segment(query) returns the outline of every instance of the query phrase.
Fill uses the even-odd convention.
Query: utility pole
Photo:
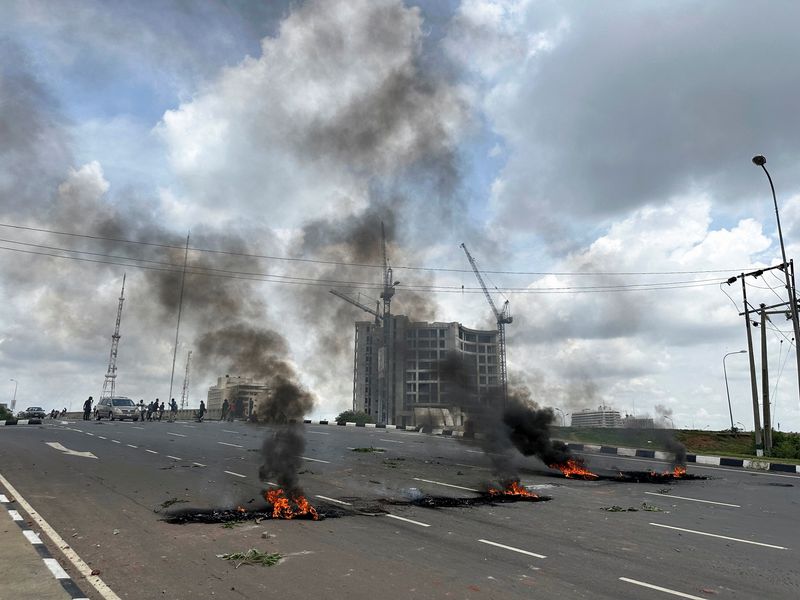
[[[181,283],[177,321],[171,375],[169,393],[167,398],[171,401],[173,389],[175,365],[178,346],[179,330],[181,318],[185,281],[185,277],[187,265],[189,242],[189,234],[187,234],[183,267],[181,277]]]
[[[769,382],[768,367],[767,344],[766,323],[768,319],[765,306],[762,302],[760,306],[761,340],[762,366],[762,392],[763,412],[764,434],[764,452],[767,457],[771,452],[771,428]]]
[[[756,449],[756,456],[763,456],[763,445],[762,440],[758,394],[755,365],[753,351],[753,345],[751,329],[751,325],[746,294],[745,274],[741,273],[741,278],[745,315],[750,372],[752,397],[754,416],[754,426]]]
[[[124,291],[126,274],[124,274],[116,319],[114,332],[112,336],[112,342],[107,372],[105,377],[102,391],[100,396],[100,400],[113,398],[115,391],[115,383],[117,367],[116,364],[120,335],[119,331],[120,329],[121,317],[124,299]]]

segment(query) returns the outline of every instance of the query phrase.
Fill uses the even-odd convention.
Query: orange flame
[[[246,509],[240,506],[237,506],[236,510],[240,513],[245,513],[247,512]]]
[[[299,496],[287,497],[283,489],[268,490],[265,494],[266,499],[273,507],[272,517],[279,519],[292,519],[296,517],[310,515],[313,520],[318,520],[319,516],[317,512],[304,496]]]
[[[597,479],[599,476],[593,473],[584,467],[582,463],[575,459],[569,458],[565,463],[549,465],[552,468],[560,470],[566,478],[572,478],[576,476],[585,479]]]
[[[529,491],[517,481],[510,482],[503,491],[495,488],[489,488],[488,493],[493,496],[499,495],[514,496],[521,496],[538,498],[538,495]]]
[[[686,468],[683,466],[678,465],[674,467],[673,473],[672,473],[675,478],[680,478],[686,475]]]

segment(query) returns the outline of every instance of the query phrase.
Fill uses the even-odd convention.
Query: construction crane
[[[378,311],[379,303],[375,310],[362,303],[336,290],[331,289],[329,292],[334,295],[374,316],[376,324],[379,324],[383,319],[383,315]]]
[[[488,302],[496,318],[499,342],[500,360],[500,382],[502,390],[504,404],[507,404],[507,379],[505,325],[512,323],[513,319],[510,313],[509,300],[505,301],[502,311],[498,309],[490,294],[474,259],[467,249],[466,245],[462,242],[461,247],[465,253]]]
[[[124,297],[124,291],[126,274],[124,274],[116,319],[115,328],[113,334],[108,367],[100,397],[101,400],[113,398],[115,391],[115,384],[117,368],[116,364],[119,342],[121,335],[119,334]]]
[[[183,411],[188,403],[189,387],[189,379],[192,350],[188,351],[185,372],[185,377],[184,379],[181,397],[180,407]]]
[[[393,276],[392,270],[389,265],[386,246],[386,238],[384,224],[385,223],[381,222],[383,265],[383,290],[380,296],[383,300],[383,307],[384,319],[388,319],[388,317],[391,313],[391,300],[395,292],[394,287],[399,284],[399,281],[392,282]]]

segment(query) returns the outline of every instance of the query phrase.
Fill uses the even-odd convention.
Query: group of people
[[[157,398],[146,406],[142,398],[137,406],[140,413],[140,417],[142,421],[161,421],[166,408],[164,403]],[[169,411],[168,422],[174,422],[177,417],[178,406],[174,398],[172,398],[169,407]]]
[[[49,415],[51,419],[53,419],[61,417],[65,417],[67,413],[67,409],[63,407],[62,411],[58,411],[57,409],[52,409]]]

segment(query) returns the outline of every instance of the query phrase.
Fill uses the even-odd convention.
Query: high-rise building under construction
[[[463,407],[468,403],[498,400],[497,391],[500,385],[498,334],[497,330],[476,330],[467,328],[456,322],[415,322],[402,315],[392,315],[378,324],[372,320],[355,322],[355,335],[353,409],[368,413],[375,422],[401,425],[430,425],[436,427],[462,427],[465,421]],[[470,380],[466,386],[458,385],[442,377],[440,371],[441,362],[451,353],[455,353],[465,367]]]

